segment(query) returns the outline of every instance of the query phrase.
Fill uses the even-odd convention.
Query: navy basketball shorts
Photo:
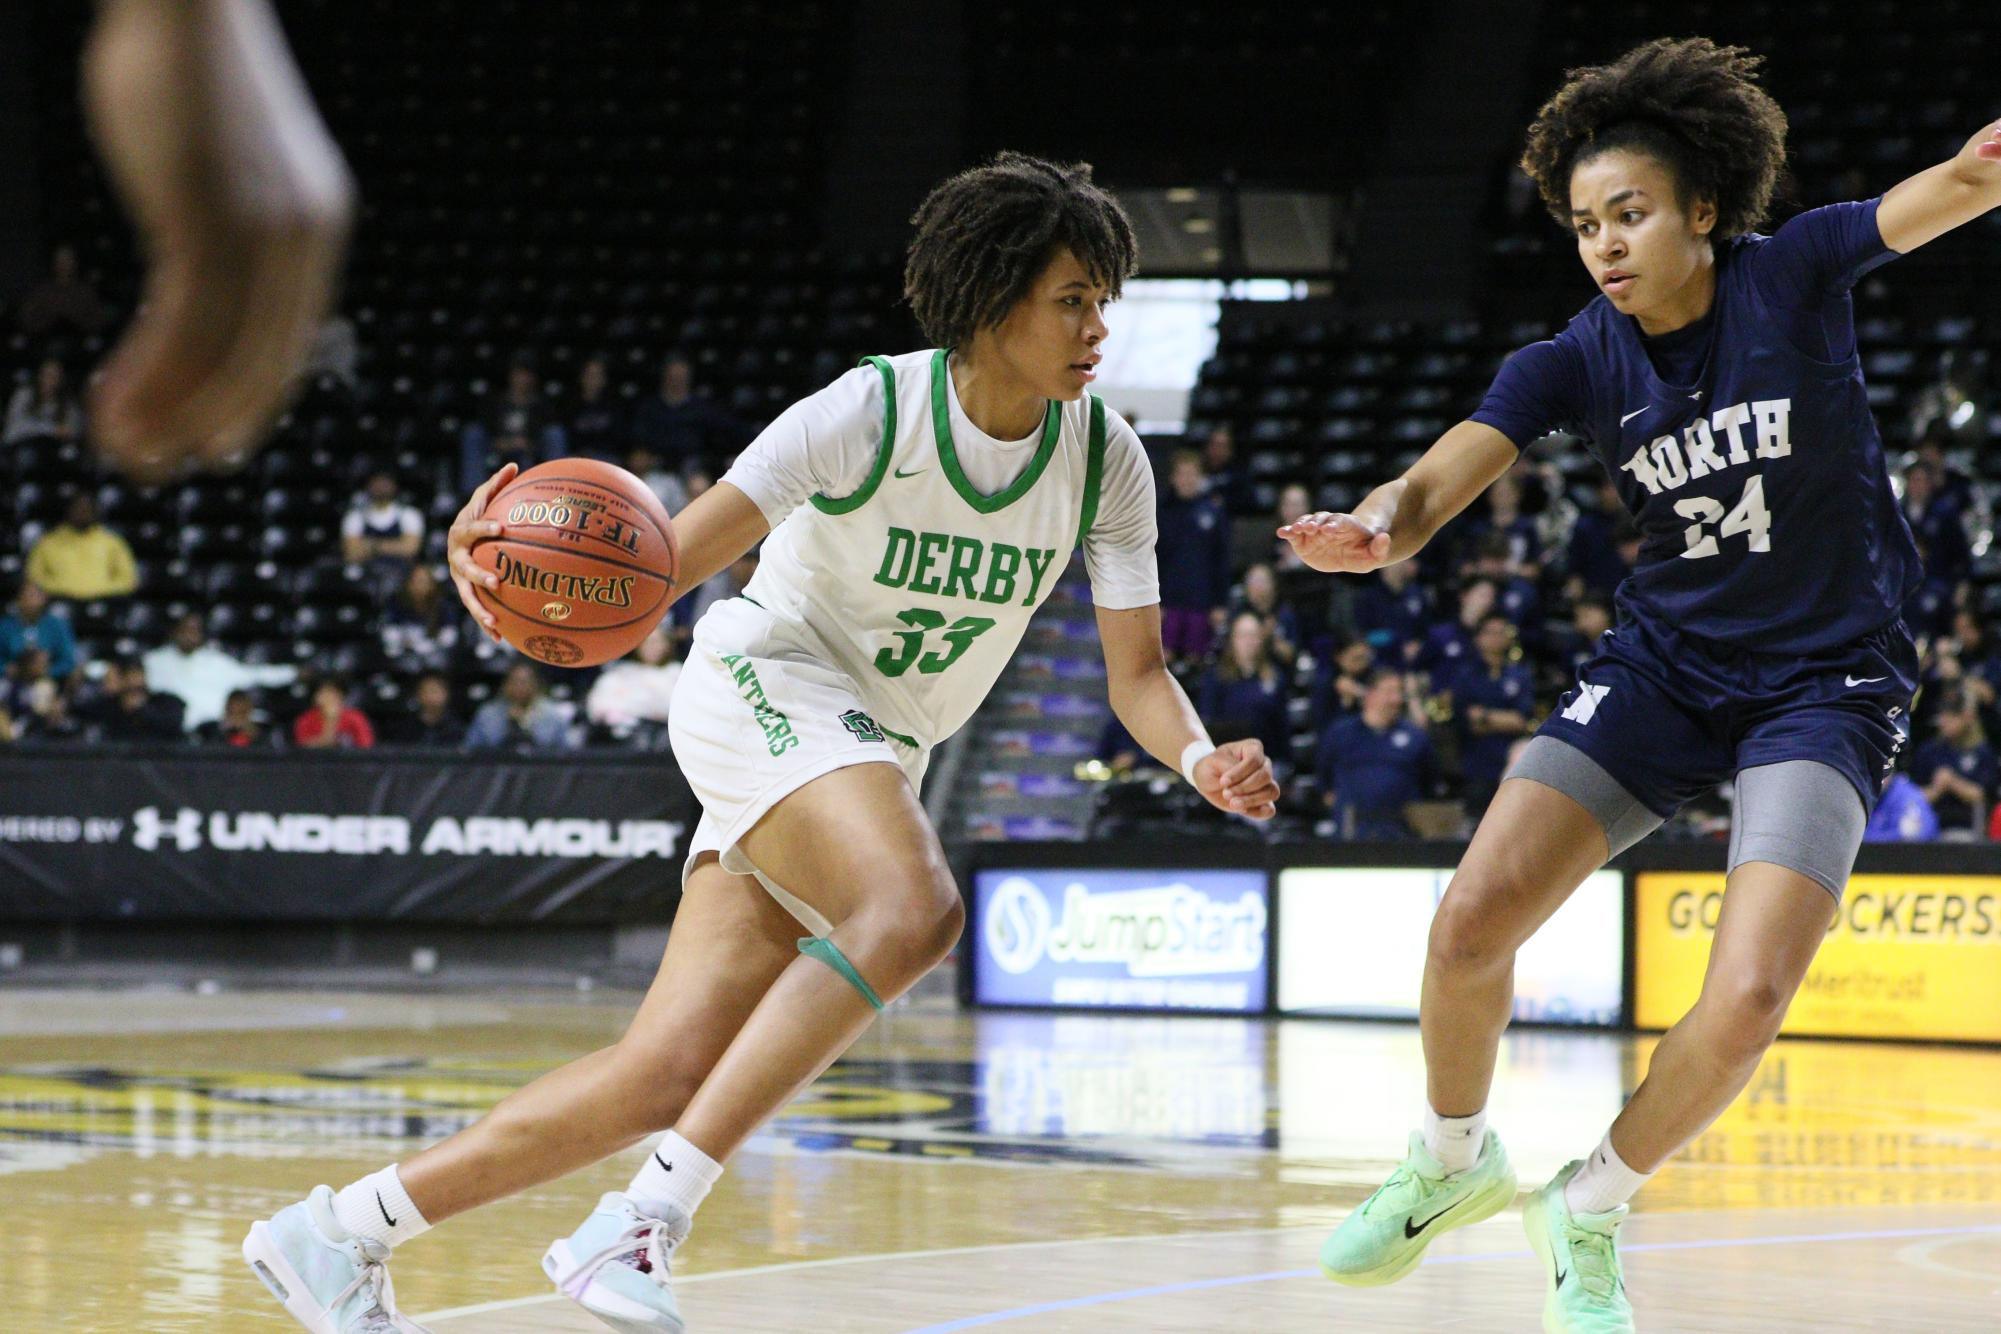
[[[1861,799],[1860,820],[1850,811],[1831,822],[1810,811],[1735,811],[1736,822],[1764,831],[1795,823],[1849,826],[1855,843],[1909,735],[1909,708],[1918,685],[1919,656],[1908,630],[1898,621],[1857,642],[1809,655],[1760,654],[1679,632],[1668,626],[1628,617],[1603,637],[1577,683],[1539,730],[1532,751],[1550,738],[1577,750],[1645,809],[1622,821],[1637,837],[1672,815],[1687,801],[1746,771],[1803,761],[1833,769]],[[1796,866],[1839,895],[1854,848]],[[1526,753],[1515,775],[1548,782],[1543,773],[1563,771]],[[1615,854],[1637,838],[1618,839],[1610,822],[1607,835]],[[1570,792],[1597,814],[1605,803]],[[1783,789],[1802,799],[1809,794],[1790,781]],[[1733,831],[1733,866],[1743,830]]]

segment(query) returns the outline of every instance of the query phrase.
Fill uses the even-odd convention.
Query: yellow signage
[[[1850,880],[1839,913],[1788,1013],[1783,1032],[1806,1035],[1948,1040],[2001,1041],[2001,877],[1944,875],[1857,875]],[[1667,1029],[1687,1011],[1700,992],[1726,881],[1717,873],[1648,872],[1636,876],[1635,1022],[1641,1028]]]

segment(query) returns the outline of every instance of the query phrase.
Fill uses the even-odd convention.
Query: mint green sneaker
[[[1344,1220],[1322,1245],[1319,1261],[1322,1272],[1332,1280],[1352,1287],[1390,1284],[1418,1265],[1429,1242],[1445,1231],[1489,1218],[1514,1202],[1518,1181],[1498,1137],[1490,1128],[1484,1136],[1480,1156],[1473,1167],[1450,1175],[1425,1147],[1422,1133],[1412,1132],[1407,1156],[1384,1184]]]
[[[680,1209],[671,1209],[665,1219],[643,1214],[626,1194],[611,1191],[602,1196],[596,1208],[570,1237],[553,1242],[543,1258],[543,1269],[560,1293],[621,1334],[683,1334],[685,1325],[669,1283],[669,1257],[689,1234],[692,1219]]]
[[[287,1207],[269,1220],[254,1223],[241,1248],[246,1262],[292,1317],[314,1334],[428,1334],[424,1327],[397,1313],[393,1287],[386,1266],[391,1250],[380,1242],[349,1235],[332,1214],[333,1190],[321,1184],[304,1200]]]
[[[1583,1164],[1573,1160],[1548,1185],[1532,1194],[1523,1211],[1523,1224],[1532,1247],[1545,1266],[1547,1282],[1542,1324],[1546,1334],[1633,1334],[1636,1327],[1615,1245],[1617,1231],[1630,1212],[1624,1204],[1602,1214],[1572,1214],[1564,1198],[1564,1187]]]

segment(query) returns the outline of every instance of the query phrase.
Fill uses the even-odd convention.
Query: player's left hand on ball
[[[500,522],[483,518],[489,499],[512,482],[520,469],[510,461],[476,489],[454,519],[448,533],[447,564],[451,579],[463,604],[490,639],[502,643],[497,620],[473,593],[475,584],[497,589],[500,581],[493,573],[479,567],[472,558],[472,549],[479,541],[500,536],[504,528]]]
[[[140,481],[162,481],[185,467],[234,463],[258,444],[289,400],[299,370],[332,299],[353,208],[349,173],[308,96],[265,0],[207,0],[171,5],[112,0],[103,5],[83,63],[89,120],[108,171],[136,226],[148,264],[141,306],[91,392],[90,421],[95,441],[106,458]]]
[[[1269,760],[1259,739],[1225,742],[1195,765],[1194,774],[1197,788],[1203,797],[1220,810],[1261,821],[1273,819],[1280,791]]]

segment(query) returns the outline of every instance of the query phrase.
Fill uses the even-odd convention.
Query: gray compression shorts
[[[1810,877],[1840,899],[1862,839],[1868,816],[1851,782],[1836,768],[1812,760],[1790,760],[1741,770],[1736,777],[1728,867],[1732,871],[1746,862],[1770,862]],[[1528,779],[1562,792],[1586,808],[1601,825],[1612,857],[1640,842],[1666,819],[1647,807],[1581,750],[1555,737],[1540,734],[1531,740],[1506,777]]]

